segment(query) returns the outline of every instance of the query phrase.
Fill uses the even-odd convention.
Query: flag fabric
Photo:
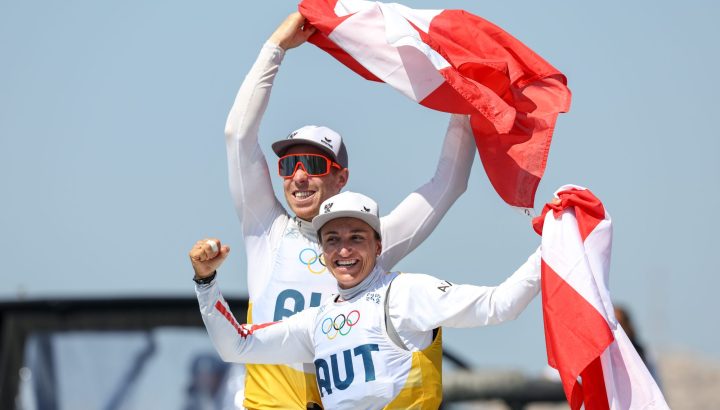
[[[510,205],[528,210],[533,207],[536,189],[544,172],[557,114],[568,111],[571,99],[565,76],[525,45],[492,23],[462,10],[415,10],[396,3],[390,4],[360,0],[302,0],[298,9],[317,30],[309,40],[358,74],[369,80],[387,83],[411,99],[429,108],[445,112],[469,115],[478,151],[489,179],[501,198]]]
[[[612,238],[611,219],[600,201],[588,189],[566,184],[554,194],[560,200],[560,204],[546,204],[541,215],[533,220],[533,227],[542,237],[541,295],[547,352],[549,365],[559,371],[565,393],[572,410],[579,409],[584,405],[585,410],[608,409],[669,409],[655,381],[615,317],[608,285]]]

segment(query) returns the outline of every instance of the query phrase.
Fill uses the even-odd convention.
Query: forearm
[[[495,324],[516,319],[525,309],[535,296],[540,292],[540,280],[541,258],[539,247],[516,271],[501,284],[493,288],[488,297],[482,298],[480,303],[476,305],[475,314],[477,318],[483,320],[483,325]]]
[[[426,239],[436,227],[456,200],[465,192],[476,150],[468,117],[461,115],[452,115],[449,124],[436,170],[432,179],[408,196],[388,215],[382,219],[384,253],[381,259],[382,266],[389,269]]]
[[[270,42],[266,42],[261,49],[259,54],[251,69],[246,76],[237,94],[233,105],[226,121],[225,132],[227,140],[235,140],[237,144],[247,152],[257,145],[260,122],[267,108],[273,84],[281,63],[284,57],[284,50]]]
[[[235,319],[222,295],[216,282],[211,284],[196,286],[196,292],[203,321],[213,344],[221,358],[228,362],[276,364],[303,362],[311,362],[313,358],[310,342],[306,339],[302,324],[298,319],[258,325],[239,324]]]
[[[230,190],[238,215],[245,224],[261,223],[266,225],[272,218],[270,211],[281,207],[275,198],[270,177],[269,168],[258,142],[259,127],[268,104],[274,80],[285,52],[271,43],[266,43],[262,48],[255,63],[246,76],[228,116],[225,129]]]
[[[412,275],[412,278],[404,278],[401,274],[396,280],[403,280],[402,286],[392,288],[390,295],[391,318],[398,328],[413,331],[426,331],[441,326],[464,328],[495,324],[514,319],[522,312],[539,291],[540,283],[540,252],[535,252],[515,273],[498,286],[494,287],[455,284],[426,275]],[[413,312],[406,315],[402,312]]]

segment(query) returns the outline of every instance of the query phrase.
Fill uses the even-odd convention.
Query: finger
[[[205,260],[205,254],[204,250],[200,247],[195,247],[190,251],[189,256],[193,262],[194,261],[201,262]]]
[[[219,248],[219,241],[213,239],[209,239],[205,241],[207,245],[209,245],[212,252],[212,254],[214,254],[218,252]]]
[[[223,246],[218,254],[213,260],[214,264],[216,261],[216,268],[220,266],[224,261],[227,257],[229,255],[230,249],[228,246]]]
[[[221,248],[221,244],[219,240],[215,238],[208,238],[197,241],[191,250],[189,254],[190,258],[194,261],[203,262],[210,260],[216,256]]]
[[[316,28],[308,23],[306,23],[303,27],[302,35],[304,38],[306,40],[315,33],[316,29]]]
[[[201,247],[206,253],[209,260],[216,256],[219,251],[222,247],[221,241],[216,238],[206,238],[200,242]]]

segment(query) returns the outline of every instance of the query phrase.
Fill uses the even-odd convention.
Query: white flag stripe
[[[584,258],[591,274],[586,277],[574,275],[574,281],[569,278],[564,278],[572,287],[593,305],[596,309],[610,324],[611,330],[615,328],[617,323],[609,293],[609,278],[612,242],[612,226],[610,214],[605,211],[605,219],[598,224],[583,242],[578,229],[567,229],[566,222],[571,227],[577,225],[574,210],[568,210],[567,215],[568,220],[563,222],[563,227],[552,224],[553,229],[557,229],[565,235],[571,232],[578,235],[574,237],[560,240],[565,257],[574,253],[574,258]],[[556,198],[559,192],[573,189],[578,190],[587,190],[584,187],[567,183],[554,192]],[[568,252],[568,246],[571,242],[576,245],[572,248],[574,252]],[[593,278],[594,284],[586,279]],[[560,239],[561,235],[552,235]],[[549,212],[546,219],[553,214]],[[560,272],[554,269],[559,275]],[[586,294],[582,292],[591,292]]]
[[[614,339],[600,356],[600,360],[608,405],[611,410],[660,409],[669,409],[660,390],[645,364],[615,317],[609,290],[609,275],[612,241],[612,227],[610,215],[605,211],[604,219],[598,222],[594,217],[579,211],[594,212],[602,209],[597,198],[588,191],[583,193],[568,193],[566,205],[559,219],[555,219],[552,209],[548,210],[543,220],[542,237],[542,256],[545,263],[550,267],[590,305],[604,317],[610,328]],[[574,298],[562,301],[562,292],[554,295],[552,291],[543,297],[554,298],[551,306],[562,306],[567,309],[582,308],[585,304]],[[590,350],[594,346],[581,343],[563,344],[564,339],[556,339],[562,333],[555,333],[550,335],[554,343],[566,349]],[[573,328],[584,332],[581,336],[591,339],[593,335],[604,333],[605,329],[581,329],[583,324],[576,321]],[[603,407],[603,400],[586,391],[584,399]],[[563,378],[565,390],[575,388],[574,376]],[[578,217],[584,224],[583,229],[592,228],[583,242]],[[579,381],[581,385],[586,382],[594,383],[592,374],[587,374],[588,379]],[[550,319],[555,323],[559,320],[573,320],[556,316]],[[565,365],[579,364],[570,359]],[[561,191],[568,190],[574,187],[562,187]],[[560,369],[564,364],[558,363]]]
[[[658,386],[621,326],[619,324],[613,333],[615,340],[601,356],[604,378],[610,409],[614,410],[647,409],[669,409]]]
[[[359,12],[376,7],[374,3],[366,0],[339,0],[335,5],[334,9],[334,13],[338,16],[342,17],[351,14]]]
[[[417,25],[416,22],[429,26],[430,20],[426,22],[422,19],[415,18],[412,13],[403,14],[399,13],[396,6],[380,4],[380,9],[385,19],[385,26],[387,43],[395,47],[408,46],[418,49],[433,65],[438,70],[451,66],[442,56],[425,43],[422,40],[419,33],[412,26],[409,21]],[[413,67],[405,62],[406,66]],[[429,16],[434,17],[428,13],[424,13]],[[429,27],[424,31],[427,33]]]
[[[610,325],[611,329],[615,329],[617,322],[615,316],[609,289],[609,278],[611,258],[612,230],[611,217],[606,211],[604,220],[599,223],[587,237],[584,242],[588,262],[593,275],[597,291],[601,298],[603,305],[603,309],[599,311],[606,319]]]
[[[542,257],[546,264],[590,304],[596,309],[601,316],[607,318],[605,307],[602,299],[594,280],[591,264],[586,254],[577,224],[574,209],[567,209],[561,216],[560,222],[554,223],[548,223],[548,219],[555,219],[552,212],[546,213],[543,231],[542,252]]]
[[[438,9],[434,10],[430,9],[412,9],[403,5],[395,3],[385,4],[385,6],[392,7],[395,13],[401,15],[424,32],[428,33],[430,29],[431,21],[438,15],[444,11],[443,9]]]
[[[364,0],[338,0],[333,11],[337,16],[342,17],[351,14],[367,10],[376,7],[391,8],[393,14],[401,15],[411,22],[421,30],[428,34],[430,27],[430,21],[445,10],[441,9],[413,9],[404,5],[396,3],[380,3]]]
[[[396,30],[392,37],[398,39],[403,38],[407,45],[396,47],[388,43],[382,11],[378,6],[364,10],[355,14],[344,21],[330,33],[329,38],[377,77],[397,89],[409,98],[417,102],[422,101],[445,81],[434,64],[450,66],[444,59],[440,62],[437,58],[443,59],[438,54],[433,63],[423,51],[418,48],[419,44],[412,44],[415,36],[419,42],[418,33],[400,16],[406,34],[404,38]],[[357,42],[357,32],[364,33],[363,42]],[[405,71],[408,67],[412,68],[411,72]],[[422,46],[429,49],[421,40]]]

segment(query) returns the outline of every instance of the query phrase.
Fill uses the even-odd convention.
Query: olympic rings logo
[[[326,265],[323,256],[318,254],[314,249],[310,248],[306,248],[301,250],[299,254],[299,259],[302,264],[307,266],[309,271],[314,274],[323,274],[326,270]],[[316,266],[319,264],[321,266]]]
[[[346,336],[359,321],[360,317],[360,312],[357,310],[353,310],[346,315],[344,314],[339,314],[333,319],[326,317],[321,324],[321,331],[326,335],[329,340],[332,340],[339,335]]]

